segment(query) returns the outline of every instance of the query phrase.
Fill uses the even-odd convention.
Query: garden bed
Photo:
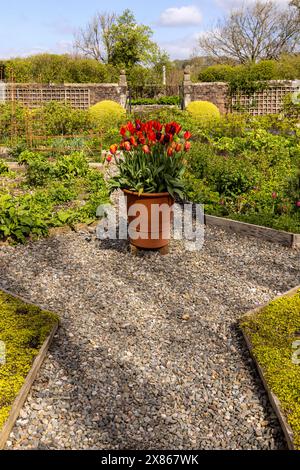
[[[1,290],[0,295],[0,339],[6,347],[2,349],[2,362],[0,366],[0,449],[3,449],[16,420],[45,357],[50,344],[58,327],[58,317],[54,314],[36,306],[25,303],[21,298],[13,296]]]
[[[79,223],[91,224],[95,221],[97,208],[100,204],[109,202],[108,194],[103,176],[99,169],[99,163],[90,167],[86,158],[80,153],[75,153],[50,159],[40,154],[26,151],[21,154],[20,161],[23,171],[11,172],[12,166],[3,165],[0,175],[0,242],[23,243],[29,239],[35,239],[48,234],[50,229],[68,225],[73,228]]]
[[[300,234],[293,233],[252,224],[238,221],[227,218],[218,217],[209,215],[205,215],[205,221],[206,225],[209,225],[219,227],[223,229],[242,234],[248,236],[259,238],[272,242],[277,243],[293,248],[300,248]]]
[[[300,450],[300,406],[299,399],[300,377],[300,365],[292,362],[293,349],[292,345],[300,336],[300,285],[270,303],[250,311],[242,317],[241,326],[245,340],[257,367],[260,376],[268,394],[271,403],[277,415],[285,435],[290,450]]]

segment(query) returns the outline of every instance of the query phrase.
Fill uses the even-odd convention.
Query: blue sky
[[[184,2],[179,0],[151,0],[147,2],[140,0],[127,0],[126,2],[113,0],[108,2],[99,0],[12,0],[8,2],[0,0],[0,58],[20,56],[42,52],[53,52],[57,53],[72,52],[73,33],[79,27],[84,26],[96,11],[113,11],[120,13],[126,8],[130,8],[134,13],[138,21],[150,25],[154,32],[154,38],[163,49],[167,50],[172,58],[186,58],[190,56],[197,42],[197,36],[209,28],[220,17],[224,16],[229,9],[242,3],[238,0],[194,0]],[[284,3],[288,0],[276,0],[277,3]],[[244,0],[247,4],[255,0]]]

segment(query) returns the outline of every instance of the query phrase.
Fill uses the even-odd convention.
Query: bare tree
[[[116,22],[118,16],[114,13],[109,13],[106,12],[102,13],[96,13],[89,23],[87,24],[85,28],[80,28],[75,34],[74,47],[77,52],[91,58],[95,59],[100,62],[109,63],[111,59],[113,48],[113,38],[111,34],[112,27]]]
[[[299,17],[292,5],[283,10],[271,1],[264,2],[258,1],[256,3],[247,7],[244,6],[238,9],[232,10],[228,17],[219,21],[215,29],[203,35],[199,41],[200,48],[207,54],[218,59],[231,59],[240,63],[253,62],[263,59],[276,59],[283,53],[289,53],[294,51],[300,36],[300,28]],[[294,0],[297,4],[298,0]]]
[[[300,13],[300,0],[291,0],[290,2],[290,6],[296,7],[299,11]]]

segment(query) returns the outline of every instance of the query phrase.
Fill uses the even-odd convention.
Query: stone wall
[[[195,101],[200,100],[207,101],[211,102],[217,106],[222,114],[228,113],[230,103],[229,101],[228,84],[220,82],[215,82],[212,87],[212,83],[193,83],[191,86],[191,101]]]
[[[184,79],[182,88],[183,100],[183,107],[186,108],[190,102],[195,101],[209,101],[216,105],[223,114],[227,112],[229,107],[229,101],[228,84],[220,82],[208,83],[192,83],[190,76],[190,68],[191,67],[187,66],[184,72]]]
[[[127,92],[127,87],[126,74],[122,72],[118,83],[84,84],[62,84],[62,85],[22,83],[23,84],[9,83],[1,83],[0,102],[9,102],[16,101],[30,108],[40,107],[44,103],[51,101],[57,101],[70,103],[72,107],[80,109],[86,109],[100,101],[107,100],[112,100],[117,102],[124,107],[126,106]]]

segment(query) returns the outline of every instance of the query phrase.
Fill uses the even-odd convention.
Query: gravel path
[[[84,233],[63,235],[24,246],[0,248],[0,286],[59,313],[62,320],[61,327],[7,445],[14,449],[278,449],[285,448],[282,434],[237,327],[236,321],[243,312],[300,283],[299,253],[277,245],[230,234],[207,227],[205,247],[199,252],[185,252],[181,242],[173,242],[170,255],[162,257],[155,253],[133,256],[129,253],[125,242],[100,242]]]

